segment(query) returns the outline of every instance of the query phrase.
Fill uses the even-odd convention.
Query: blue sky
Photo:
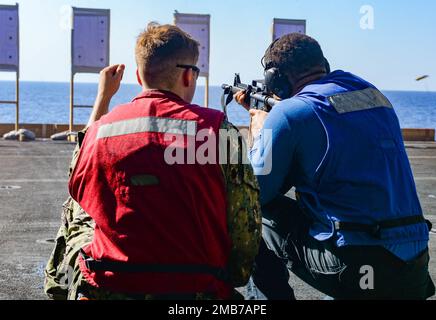
[[[407,90],[436,90],[436,20],[434,16],[436,9],[436,0],[418,0],[414,1],[396,0],[259,0],[244,1],[224,0],[122,0],[22,0],[16,1],[0,0],[1,4],[20,3],[21,37],[21,80],[69,82],[70,58],[70,32],[66,26],[65,6],[70,6],[111,9],[112,28],[111,33],[111,63],[126,63],[127,67],[125,82],[135,83],[135,67],[133,50],[136,36],[149,22],[172,23],[174,10],[185,13],[211,13],[211,84],[216,85],[233,80],[233,72],[240,72],[243,80],[248,81],[261,75],[260,59],[271,39],[272,18],[307,19],[307,33],[319,41],[333,68],[348,70],[369,80],[382,89]],[[360,26],[361,15],[360,10],[365,4],[374,7],[374,30],[363,30]],[[78,75],[77,81],[97,81],[97,75]],[[414,78],[424,74],[433,75],[427,81],[416,82]],[[11,74],[0,74],[0,80],[12,79]]]

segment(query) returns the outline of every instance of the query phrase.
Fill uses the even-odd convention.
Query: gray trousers
[[[414,260],[409,262],[405,262],[382,247],[366,246],[350,246],[339,249],[332,240],[321,242],[308,235],[311,222],[300,209],[295,201],[286,197],[280,197],[270,205],[262,209],[264,217],[263,238],[259,254],[256,259],[253,276],[254,283],[265,295],[269,300],[285,300],[294,299],[294,293],[289,284],[289,270],[305,282],[323,293],[336,299],[376,299],[411,300],[424,300],[435,294],[435,288],[428,271],[429,255],[427,250]]]

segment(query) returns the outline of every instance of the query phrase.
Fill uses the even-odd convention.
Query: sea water
[[[20,123],[68,124],[69,120],[69,107],[70,87],[69,83],[29,82],[22,81],[20,85]],[[402,128],[436,128],[436,92],[388,91],[383,91],[393,104],[401,123]],[[97,84],[91,83],[75,83],[75,105],[92,105],[97,91]],[[138,85],[128,84],[123,84],[111,104],[111,108],[117,105],[131,101],[142,90]],[[236,125],[247,125],[249,120],[248,113],[241,107],[233,103],[228,108],[229,120]],[[0,81],[0,100],[13,100],[15,96],[15,83],[10,81]],[[0,105],[0,123],[13,123],[15,119],[15,110],[14,105]],[[221,101],[222,89],[217,86],[210,86],[210,108],[221,110]],[[91,109],[75,109],[75,124],[86,124],[91,111]],[[204,99],[204,87],[198,87],[193,103],[203,105]]]

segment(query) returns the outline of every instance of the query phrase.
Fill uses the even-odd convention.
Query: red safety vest
[[[206,128],[210,138],[216,133],[216,152],[218,152],[218,132],[224,118],[224,113],[189,104],[173,93],[154,90],[140,94],[132,103],[119,106],[89,128],[83,142],[77,164],[69,182],[69,193],[95,221],[96,227],[92,244],[83,249],[83,254],[79,259],[80,268],[85,278],[91,285],[115,292],[155,294],[213,293],[219,298],[229,298],[232,288],[224,276],[231,248],[231,241],[228,233],[226,195],[223,172],[219,164],[189,164],[188,150],[198,150],[206,139],[196,143],[195,133]],[[169,165],[165,160],[166,153],[171,145],[174,153],[183,152],[185,163]]]

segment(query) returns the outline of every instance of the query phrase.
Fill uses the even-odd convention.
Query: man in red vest
[[[206,298],[231,299],[235,288],[245,285],[250,277],[252,264],[257,253],[261,234],[261,220],[258,200],[259,188],[248,161],[245,161],[244,147],[239,137],[228,140],[237,131],[226,119],[224,113],[191,104],[200,70],[196,66],[199,54],[198,43],[176,26],[150,24],[145,32],[140,34],[136,45],[137,77],[143,91],[130,103],[118,106],[108,114],[110,100],[118,90],[124,71],[124,65],[115,65],[102,71],[97,99],[87,129],[79,135],[79,143],[70,173],[69,190],[71,197],[65,206],[64,223],[58,236],[56,247],[46,269],[46,291],[52,298],[87,299],[163,299],[172,298],[195,299]]]

